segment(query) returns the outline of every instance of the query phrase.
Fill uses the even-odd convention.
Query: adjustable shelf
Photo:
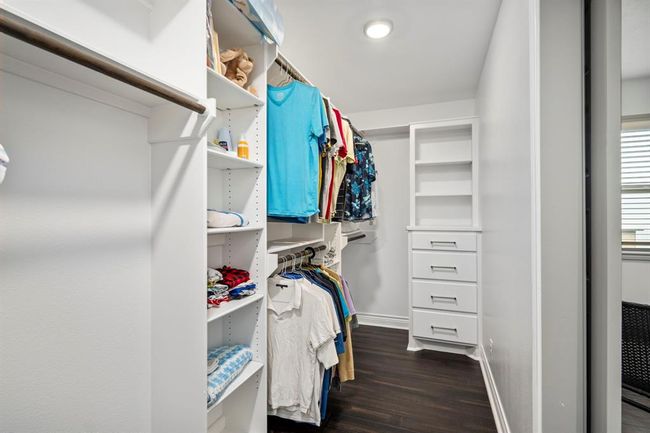
[[[318,239],[280,239],[274,240],[269,242],[268,247],[268,254],[276,254],[284,251],[288,251],[294,249],[305,247],[318,243],[323,242],[323,237]]]
[[[253,304],[264,298],[264,293],[256,293],[244,298],[223,303],[216,307],[208,309],[207,322],[209,323],[227,316],[234,313],[240,309]]]
[[[445,228],[476,226],[478,219],[478,197],[476,193],[478,180],[477,159],[477,132],[478,124],[475,118],[466,118],[447,121],[412,124],[410,131],[411,166],[410,175],[410,187],[411,199],[410,226],[435,226]]]
[[[245,232],[260,231],[264,229],[264,226],[260,225],[247,225],[249,226],[239,227],[217,228],[207,228],[207,235],[225,234],[240,233]]]
[[[415,193],[415,197],[421,198],[442,197],[471,197],[473,193],[467,192],[442,191],[437,193]]]
[[[262,362],[252,361],[248,363],[244,369],[226,389],[219,399],[206,410],[208,414],[220,405],[239,388],[263,369],[264,365]]]
[[[224,76],[207,67],[207,82],[208,96],[216,99],[217,108],[224,110],[264,106],[264,101],[236,84]]]
[[[233,170],[255,168],[262,168],[264,164],[253,161],[237,157],[237,156],[227,152],[223,152],[212,148],[207,148],[208,162],[208,167],[225,170]]]
[[[451,159],[447,160],[443,159],[435,160],[416,160],[414,163],[416,167],[442,166],[447,165],[458,165],[473,164],[471,159],[460,158],[462,159]]]

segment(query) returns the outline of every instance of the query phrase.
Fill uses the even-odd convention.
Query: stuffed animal
[[[224,75],[229,79],[238,85],[243,88],[248,81],[248,77],[252,70],[254,65],[253,61],[242,48],[236,48],[223,51],[220,55],[221,61],[226,67]]]

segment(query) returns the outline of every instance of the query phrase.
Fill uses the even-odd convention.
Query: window
[[[650,120],[624,122],[621,135],[622,218],[622,245],[627,252],[650,253]]]

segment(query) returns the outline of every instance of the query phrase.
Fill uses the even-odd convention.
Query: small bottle
[[[237,150],[237,156],[240,158],[245,159],[249,159],[249,145],[244,135],[242,135],[238,143]]]

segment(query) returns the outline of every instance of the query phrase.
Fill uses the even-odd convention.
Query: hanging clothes
[[[330,388],[333,381],[343,382],[354,379],[353,350],[350,329],[350,322],[355,311],[349,291],[340,275],[326,268],[308,266],[292,272],[272,277],[268,281],[269,294],[268,309],[269,403],[267,413],[287,419],[318,425],[325,416]]]
[[[369,220],[374,218],[372,199],[372,185],[376,178],[376,172],[373,153],[371,144],[365,139],[358,135],[354,135],[354,140],[356,163],[348,165],[348,169],[345,178],[345,205],[343,217],[342,219],[346,221],[360,221]]]
[[[348,164],[353,164],[355,161],[353,137],[353,134],[350,122],[342,117],[340,125],[342,129],[344,145],[339,150],[334,162],[335,168],[334,173],[334,189],[332,195],[332,202],[330,208],[330,220],[332,220],[335,216],[340,193],[340,189],[346,174]]]
[[[268,86],[267,122],[267,161],[268,165],[267,178],[268,215],[275,217],[293,217],[304,218],[318,213],[319,150],[325,142],[325,135],[329,125],[322,101],[320,92],[317,88],[295,81],[283,87]]]

